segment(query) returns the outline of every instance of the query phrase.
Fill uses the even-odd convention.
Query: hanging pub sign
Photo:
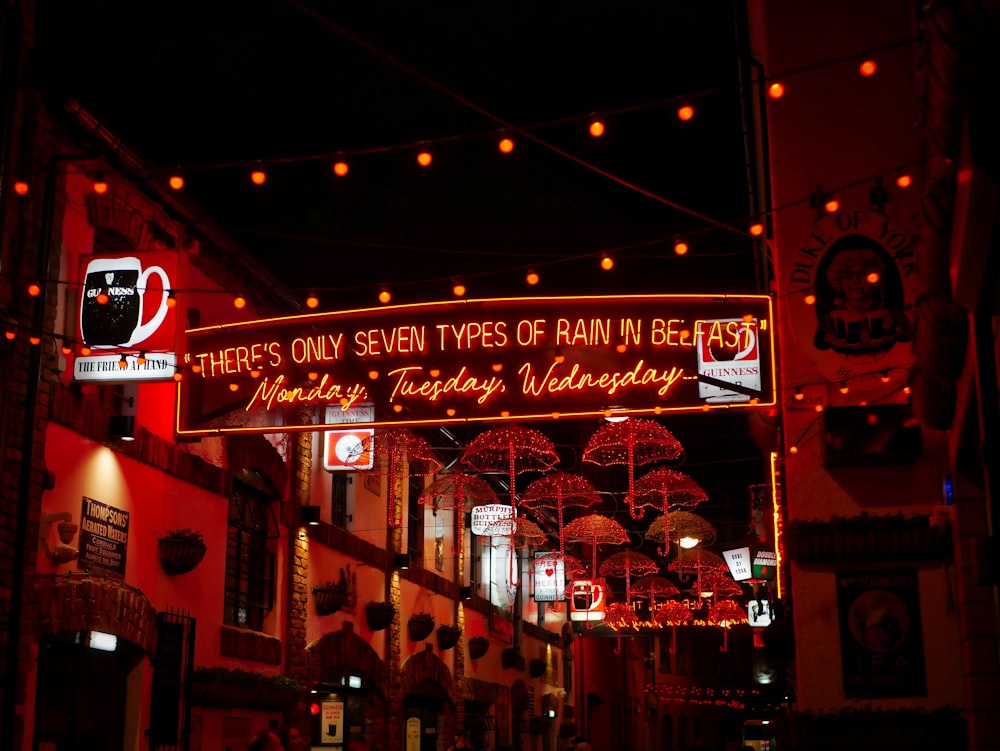
[[[772,303],[768,296],[641,295],[627,296],[465,300],[297,316],[187,330],[184,378],[179,387],[177,433],[187,435],[321,429],[334,426],[320,418],[330,406],[347,413],[362,402],[374,403],[375,415],[355,427],[543,419],[599,416],[607,413],[645,415],[676,411],[763,406],[775,404]]]
[[[473,535],[490,536],[509,534],[511,529],[511,521],[514,517],[514,510],[512,506],[503,504],[484,504],[472,508],[470,515],[470,528]]]
[[[179,271],[178,253],[153,251],[122,256],[100,255],[81,256],[78,337],[91,354],[76,356],[73,361],[74,381],[130,382],[172,380],[176,367],[176,344],[179,332],[177,309],[170,304],[170,291],[177,288]]]
[[[564,559],[549,552],[536,553],[533,570],[533,599],[537,602],[554,602],[563,601],[566,587],[565,574],[565,563]]]
[[[604,620],[606,611],[605,584],[602,580],[573,580],[571,585],[570,608],[570,621],[594,622]]]

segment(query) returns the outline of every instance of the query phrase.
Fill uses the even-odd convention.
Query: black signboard
[[[81,514],[79,563],[81,568],[102,574],[108,577],[123,580],[125,576],[129,521],[129,512],[118,509],[91,498],[83,497]]]
[[[837,575],[841,649],[845,696],[850,697],[902,697],[927,695],[917,571],[910,569],[881,571],[843,572]]]

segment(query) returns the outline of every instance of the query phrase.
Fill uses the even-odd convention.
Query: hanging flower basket
[[[201,561],[205,555],[207,547],[200,532],[189,530],[171,530],[163,537],[158,540],[158,548],[160,564],[166,574],[171,575],[183,574],[192,571]]]
[[[501,654],[501,664],[506,669],[519,669],[523,671],[525,667],[525,659],[520,653],[519,649],[515,647],[511,647],[503,650]]]
[[[541,659],[531,659],[528,663],[528,668],[529,676],[533,678],[538,678],[544,674],[547,666],[545,660]]]
[[[438,628],[436,633],[438,648],[442,650],[446,650],[455,647],[462,635],[462,629],[456,626],[448,625],[443,625]]]
[[[490,647],[490,642],[488,638],[480,636],[470,637],[468,641],[468,648],[470,659],[478,659],[484,656],[488,651]]]
[[[370,601],[366,606],[366,619],[369,629],[373,631],[385,630],[391,623],[396,613],[395,608],[391,603]]]
[[[411,616],[408,621],[407,626],[410,640],[415,641],[420,641],[429,637],[434,630],[435,622],[432,615],[425,613],[418,613]]]
[[[347,604],[349,597],[349,593],[346,588],[336,584],[326,586],[316,587],[312,590],[314,597],[317,615],[327,615],[335,613]]]

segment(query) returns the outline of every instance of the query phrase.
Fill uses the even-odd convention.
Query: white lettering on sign
[[[492,534],[489,530],[496,528],[499,523],[513,518],[514,511],[511,506],[500,504],[487,504],[472,508],[471,516],[471,530],[473,534],[479,535]]]

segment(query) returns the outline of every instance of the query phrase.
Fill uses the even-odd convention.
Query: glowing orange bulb
[[[173,175],[169,177],[168,182],[169,186],[174,190],[181,190],[184,186],[184,179],[179,175]]]
[[[506,418],[510,416],[510,414],[509,410],[501,410],[500,415],[501,417]]]
[[[512,152],[514,148],[514,143],[512,139],[508,138],[504,138],[500,140],[498,147],[500,151],[505,154],[508,154]]]
[[[379,371],[375,369],[372,369],[368,371],[368,375],[369,379],[373,380],[377,380],[379,376]]]
[[[905,188],[909,187],[912,183],[912,178],[909,174],[905,174],[899,176],[896,181],[897,185],[901,188]]]
[[[776,99],[780,98],[784,95],[785,91],[783,84],[777,82],[772,84],[768,88],[768,94],[772,99]]]
[[[832,199],[824,203],[824,208],[826,212],[831,213],[836,212],[839,208],[839,201]]]
[[[62,344],[61,351],[63,355],[70,355],[72,352],[72,347],[66,344]]]
[[[12,330],[9,330],[5,331],[5,336],[7,340],[14,340],[16,337],[16,332]]]
[[[611,270],[614,266],[614,261],[612,257],[608,255],[604,255],[601,259],[600,265],[603,270]]]
[[[589,129],[589,133],[594,137],[598,137],[602,136],[605,132],[605,125],[600,120],[595,120],[590,123]]]
[[[41,340],[40,337],[36,336],[31,336],[29,339],[30,344],[35,345],[39,345]]]
[[[318,372],[314,371],[310,371],[307,375],[309,381],[314,381],[318,380],[319,376]]]
[[[674,246],[674,250],[675,254],[680,256],[684,255],[688,252],[689,248],[687,243],[683,241],[677,241]]]
[[[796,446],[791,446],[789,449],[789,453],[792,454],[797,454],[798,452],[798,447]]]
[[[29,285],[27,291],[30,296],[35,297],[39,296],[41,292],[41,287],[37,284],[33,283]]]
[[[750,226],[749,231],[751,235],[755,236],[759,236],[763,234],[764,230],[764,225],[761,223],[755,223]]]
[[[866,277],[866,281],[871,284],[875,284],[880,280],[880,276],[877,271],[873,271],[868,273]]]
[[[619,353],[625,353],[627,350],[627,345],[623,343],[620,343],[616,345],[616,351]]]
[[[128,363],[125,355],[122,355],[118,363],[118,368],[123,370],[128,368]]]
[[[391,295],[389,291],[383,288],[379,293],[378,298],[380,302],[384,304],[388,303],[391,299]]]
[[[860,64],[859,69],[861,75],[868,77],[874,75],[877,69],[876,63],[872,60],[866,60]]]
[[[174,295],[172,291],[168,291],[167,302],[167,308],[172,308],[176,307],[177,303],[176,297]]]
[[[816,298],[815,294],[810,293],[810,294],[805,295],[804,300],[805,304],[810,305],[814,305],[816,302]]]
[[[842,382],[839,388],[839,390],[841,394],[845,394],[849,393],[849,387],[846,382]]]
[[[254,366],[250,371],[251,378],[257,379],[261,375],[261,371],[258,366]]]
[[[561,415],[561,413],[555,411],[551,413],[551,418],[554,419],[559,419]]]
[[[246,299],[241,295],[237,295],[233,300],[233,304],[235,308],[239,309],[243,309],[246,307],[247,303]]]
[[[459,283],[455,283],[453,287],[453,294],[457,297],[463,297],[466,293],[466,288],[464,284]]]
[[[694,109],[691,105],[686,105],[679,108],[677,114],[679,119],[683,121],[688,121],[693,118],[694,113]]]
[[[526,280],[527,284],[533,286],[538,284],[540,278],[538,274],[533,271],[529,271],[526,276]]]
[[[196,364],[192,365],[192,369],[191,367],[193,373],[198,374],[202,372],[202,367],[201,365],[196,363]]]
[[[263,185],[266,181],[266,173],[261,170],[256,170],[251,173],[251,179],[254,184],[259,185]]]
[[[306,299],[306,306],[311,309],[317,308],[319,304],[319,298],[314,294],[310,294]]]
[[[173,379],[175,382],[179,382],[183,380],[183,375],[181,371],[177,370],[178,371],[175,371],[173,375]]]
[[[109,298],[107,294],[102,292],[98,294],[97,299],[98,304],[103,305],[109,303]]]
[[[890,377],[888,373],[889,372],[883,372],[880,376],[880,381],[883,383],[887,383],[890,381]]]
[[[824,408],[822,404],[817,404],[814,408],[817,413],[823,412]]]
[[[430,165],[432,162],[432,155],[428,152],[422,152],[418,154],[417,159],[418,164],[425,167]]]
[[[394,404],[393,407],[393,411],[397,413],[401,412],[402,410],[402,405],[398,404]]]
[[[702,408],[702,411],[706,412],[710,411],[710,405],[706,403],[702,405],[701,410]]]
[[[554,357],[554,361],[558,364],[562,364],[565,360],[565,354],[561,351],[557,351]]]
[[[108,190],[108,184],[105,180],[97,179],[93,184],[93,189],[96,194],[106,194]]]
[[[909,395],[911,392],[911,388],[909,385],[905,385],[902,390],[904,394]]]
[[[26,195],[29,190],[29,186],[27,182],[21,181],[15,181],[14,186],[15,193],[19,195]]]
[[[440,376],[440,369],[436,368],[432,368],[429,372],[432,378],[436,378]]]
[[[494,372],[501,372],[503,369],[503,364],[500,362],[496,362],[492,363],[491,367]]]
[[[794,395],[794,399],[797,401],[803,401],[805,397],[804,393],[800,391],[796,391]]]
[[[239,385],[234,382],[229,384],[229,389],[231,392],[235,392],[239,390]]]
[[[347,163],[343,162],[336,162],[333,167],[335,175],[342,177],[347,175],[349,171],[349,167]]]
[[[456,410],[453,408],[447,408],[446,411],[447,416],[452,417],[456,414]]]
[[[86,356],[90,356],[92,349],[84,345],[81,349],[81,355]]]

